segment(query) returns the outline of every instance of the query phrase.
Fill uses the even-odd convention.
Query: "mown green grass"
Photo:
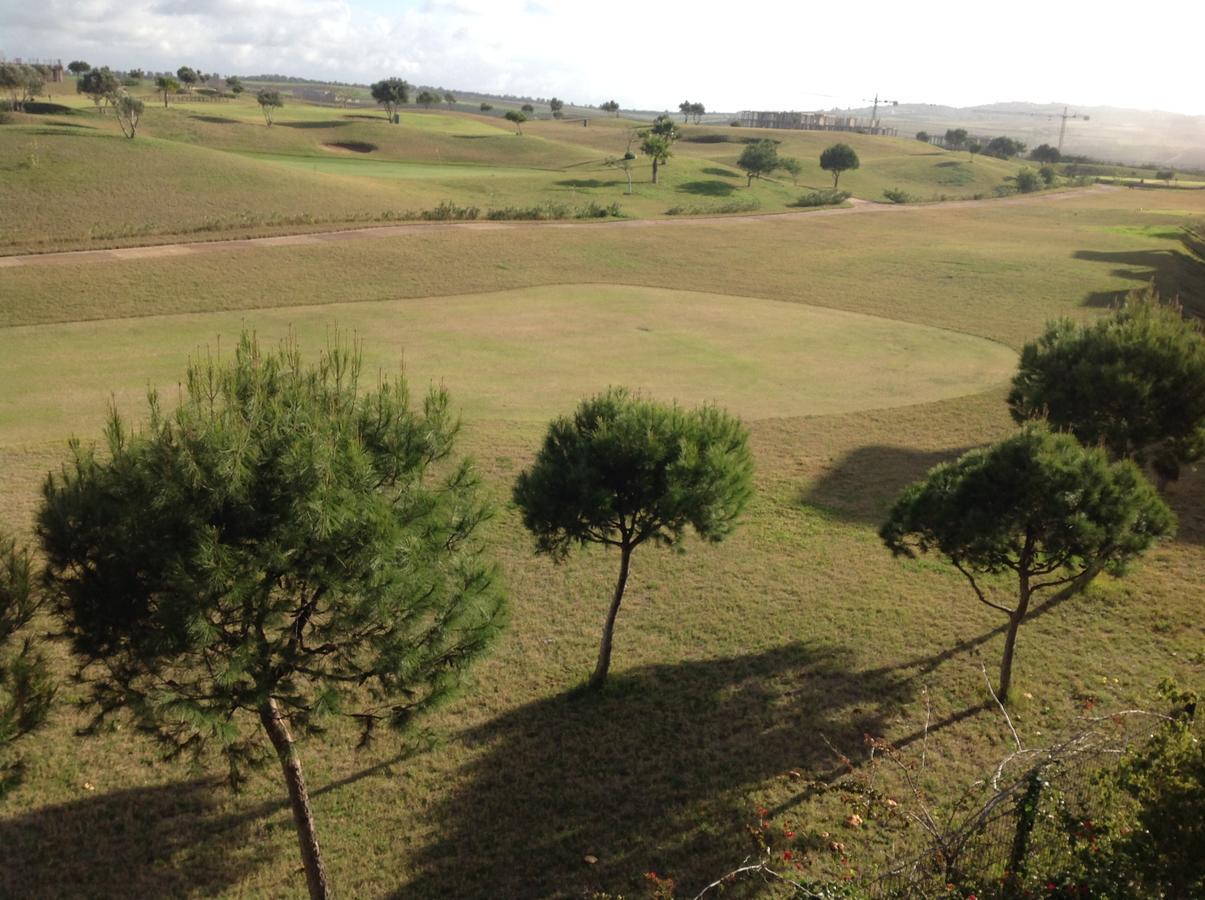
[[[67,115],[19,115],[0,132],[0,203],[11,212],[0,226],[0,253],[164,242],[190,236],[272,234],[376,221],[435,207],[444,202],[490,208],[618,203],[626,217],[658,217],[675,208],[718,212],[737,201],[755,211],[783,211],[803,193],[832,183],[817,163],[821,149],[839,139],[853,144],[863,159],[862,169],[844,174],[841,185],[861,198],[881,199],[885,189],[901,188],[923,200],[987,195],[1018,169],[1016,164],[949,153],[907,140],[836,134],[685,126],[657,185],[651,184],[651,164],[638,158],[631,195],[623,172],[605,163],[625,154],[635,123],[603,117],[586,126],[549,120],[528,123],[522,136],[498,118],[441,110],[403,112],[398,126],[372,110],[335,108],[288,101],[268,128],[251,96],[221,103],[172,103],[167,109],[149,97],[137,140],[124,140],[112,115],[98,114],[86,98],[65,93],[55,99],[69,108]],[[746,140],[778,140],[781,154],[798,156],[805,165],[797,184],[778,175],[749,185],[735,164]],[[710,135],[725,138],[727,143],[700,143],[693,138]],[[349,144],[374,148],[362,154],[339,148]]]
[[[899,563],[882,548],[874,531],[899,488],[935,462],[1010,432],[1002,384],[966,396],[891,408],[806,415],[807,391],[786,355],[816,306],[940,328],[1017,348],[1054,315],[1100,316],[1105,298],[1146,280],[1176,245],[1163,234],[1205,211],[1195,194],[1176,195],[1180,211],[1148,211],[1135,191],[1115,190],[994,204],[783,220],[427,231],[389,238],[276,247],[233,247],[174,258],[0,267],[0,321],[23,359],[64,379],[61,397],[15,367],[0,375],[0,393],[21,409],[0,449],[0,508],[13,528],[29,525],[42,475],[64,458],[67,434],[94,435],[107,389],[168,380],[219,321],[277,332],[293,320],[312,349],[328,320],[368,322],[398,347],[371,350],[390,367],[405,348],[448,351],[443,370],[520,385],[520,407],[476,406],[469,381],[452,398],[467,411],[463,446],[476,457],[499,510],[488,531],[513,608],[512,623],[460,699],[424,720],[432,736],[353,752],[354,735],[341,724],[301,746],[332,878],[345,896],[578,897],[600,888],[639,897],[646,870],[673,876],[687,896],[753,852],[744,830],[758,807],[847,843],[856,870],[870,870],[909,836],[875,823],[856,831],[842,825],[857,799],[807,786],[844,770],[829,744],[863,766],[865,733],[882,735],[927,759],[926,778],[944,802],[1013,747],[1006,725],[979,706],[1001,646],[1000,617],[972,600],[960,575],[935,561]],[[683,556],[641,548],[617,626],[612,689],[597,700],[570,696],[590,669],[617,560],[590,551],[559,567],[536,557],[508,500],[511,483],[539,446],[543,417],[592,384],[625,382],[634,361],[654,373],[654,396],[673,378],[723,386],[734,379],[731,357],[713,371],[655,373],[659,354],[699,366],[715,351],[673,341],[702,333],[756,357],[756,379],[728,401],[750,421],[759,492],[739,530],[721,546],[691,545]],[[277,774],[271,767],[235,796],[182,765],[161,763],[152,744],[123,730],[85,740],[72,735],[81,718],[64,705],[46,731],[24,742],[29,778],[0,811],[0,894],[290,895],[302,891],[294,833]],[[1181,517],[1181,537],[1160,545],[1123,580],[1102,579],[1088,594],[1026,623],[1019,638],[1013,723],[1031,747],[1071,727],[1090,701],[1097,711],[1147,704],[1164,675],[1201,684],[1205,478],[1193,471],[1168,492]],[[888,338],[861,334],[863,365],[830,370],[843,383],[873,377]],[[554,286],[605,282],[728,295],[716,296]],[[513,340],[531,326],[524,353],[492,345]],[[573,347],[580,358],[562,387],[557,377]],[[422,354],[406,352],[406,364],[420,387]],[[810,871],[842,868],[821,852]],[[392,312],[426,308],[430,314],[397,321]],[[652,310],[662,331],[638,331]],[[798,354],[824,354],[800,335]],[[650,355],[634,341],[664,338]],[[347,304],[313,314],[298,306]],[[661,307],[624,299],[662,296]]]
[[[448,297],[289,308],[260,312],[251,321],[245,313],[204,313],[8,329],[0,375],[7,392],[0,400],[0,445],[22,444],[75,432],[93,434],[102,426],[109,397],[124,410],[138,409],[149,385],[160,389],[169,403],[179,378],[180,360],[236,346],[240,331],[251,323],[264,341],[276,341],[292,331],[305,346],[317,350],[339,333],[359,336],[370,372],[404,370],[416,384],[445,384],[459,400],[469,421],[495,420],[528,423],[546,420],[580,399],[617,383],[687,404],[716,402],[748,418],[830,414],[849,410],[893,407],[979,392],[1008,378],[1017,357],[1008,347],[963,334],[840,311],[760,299],[617,285],[564,285]],[[77,350],[86,341],[96,348],[84,356]]]

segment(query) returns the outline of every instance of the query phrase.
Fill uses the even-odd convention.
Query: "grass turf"
[[[998,718],[977,708],[1000,649],[999,617],[973,601],[959,575],[936,561],[896,562],[873,533],[896,491],[936,461],[1009,432],[1001,384],[964,396],[900,407],[806,415],[791,384],[729,401],[750,418],[759,493],[740,530],[726,543],[673,555],[642,547],[618,622],[612,690],[593,701],[569,696],[591,666],[616,560],[602,552],[585,553],[560,568],[535,557],[507,500],[510,483],[538,446],[543,415],[588,382],[541,399],[545,376],[539,345],[581,325],[558,300],[584,288],[531,291],[531,286],[608,281],[741,298],[634,290],[673,337],[711,326],[718,340],[739,318],[762,319],[765,347],[789,340],[820,307],[945,329],[1016,348],[1053,315],[1096,316],[1118,291],[1156,276],[1175,250],[1174,227],[1203,212],[1196,194],[1178,194],[1175,210],[1147,210],[1137,192],[1121,190],[1006,205],[783,221],[445,232],[304,247],[232,248],[198,256],[0,269],[0,319],[23,359],[59,374],[94,372],[89,399],[45,395],[17,369],[0,376],[0,388],[18,411],[0,448],[0,508],[14,528],[28,524],[41,474],[61,461],[68,432],[93,432],[115,357],[127,385],[183,371],[182,353],[222,321],[279,329],[311,304],[349,304],[309,320],[310,335],[332,318],[382,322],[376,311],[439,306],[439,300],[404,301],[443,294],[459,315],[414,319],[413,345],[473,350],[491,313],[501,337],[518,333],[505,317],[517,299],[534,296],[532,349],[510,373],[497,361],[474,377],[529,384],[527,410],[468,418],[464,437],[501,509],[489,529],[514,608],[511,626],[462,698],[424,720],[432,740],[387,741],[357,754],[343,725],[301,746],[331,874],[342,893],[360,896],[576,896],[597,889],[638,893],[645,870],[669,874],[691,892],[750,854],[743,828],[763,805],[808,829],[834,831],[850,847],[858,871],[872,869],[900,836],[876,822],[857,832],[842,827],[851,800],[802,786],[841,769],[828,743],[862,763],[862,734],[880,734],[915,751],[929,704],[928,779],[945,799],[1012,746]],[[153,745],[123,730],[78,740],[78,715],[63,705],[47,730],[23,743],[29,777],[0,813],[0,894],[285,894],[301,889],[292,825],[274,769],[234,796],[183,766],[159,762]],[[1164,674],[1200,685],[1204,483],[1191,472],[1168,493],[1181,518],[1181,537],[1155,549],[1125,580],[1103,579],[1086,595],[1023,625],[1018,647],[1014,722],[1027,742],[1063,728],[1091,701],[1100,710],[1145,703]],[[635,317],[616,307],[615,288],[587,299],[591,320],[624,332],[584,335],[581,364],[628,352]],[[482,358],[470,355],[447,364],[470,374]],[[657,350],[698,358],[704,351],[659,344]],[[836,862],[817,853],[811,870],[829,870]]]
[[[881,200],[885,189],[898,188],[923,200],[987,195],[1016,172],[1019,164],[950,153],[911,140],[819,133],[685,126],[657,186],[650,183],[651,165],[641,158],[635,160],[633,193],[627,194],[624,173],[605,162],[625,154],[635,123],[603,117],[584,128],[575,122],[530,122],[521,137],[497,118],[452,111],[406,111],[396,127],[374,112],[289,102],[269,129],[252,97],[224,103],[177,103],[165,109],[149,97],[137,140],[122,138],[112,115],[98,114],[86,98],[62,93],[59,114],[14,116],[0,131],[0,206],[7,212],[0,226],[0,253],[157,243],[191,235],[277,234],[325,224],[350,224],[394,218],[449,202],[483,210],[556,204],[570,207],[618,203],[624,216],[648,218],[681,208],[695,213],[784,210],[804,192],[830,186],[832,177],[818,168],[819,152],[838,139],[854,144],[864,164],[842,177],[842,186],[860,197]],[[780,154],[797,156],[804,164],[797,184],[783,177],[760,179],[748,188],[736,162],[746,141],[766,138],[778,142]]]

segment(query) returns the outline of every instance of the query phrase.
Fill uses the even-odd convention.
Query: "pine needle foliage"
[[[893,554],[911,557],[931,551],[940,552],[967,578],[978,600],[1010,617],[998,692],[1002,699],[1008,694],[1016,633],[1036,594],[1056,588],[1079,590],[1103,570],[1118,575],[1157,539],[1175,532],[1175,517],[1135,465],[1129,461],[1111,463],[1102,449],[1084,447],[1071,435],[1050,432],[1043,426],[1032,424],[989,448],[972,450],[955,461],[935,466],[925,478],[903,489],[879,534]],[[1010,573],[1018,577],[1015,599],[1003,598],[981,583],[982,577]]]
[[[519,475],[513,494],[526,528],[534,534],[538,551],[562,561],[574,547],[594,543],[619,549],[621,557],[620,574],[604,629],[600,657],[590,686],[601,688],[609,667],[612,630],[625,587],[632,550],[647,542],[680,549],[688,528],[707,541],[719,542],[729,535],[752,495],[752,459],[746,430],[739,420],[713,405],[690,410],[637,397],[625,389],[619,388],[583,401],[573,415],[553,420],[534,464]]]
[[[1085,443],[1103,445],[1114,458],[1130,458],[1141,464],[1149,463],[1162,480],[1176,480],[1182,465],[1205,456],[1205,337],[1199,323],[1185,318],[1179,305],[1161,302],[1151,291],[1133,293],[1111,316],[1086,326],[1064,318],[1050,324],[1037,340],[1025,345],[1008,400],[1011,413],[1016,422],[1045,418],[1053,428],[1070,432]]]
[[[54,687],[46,661],[30,634],[30,625],[41,604],[30,553],[9,536],[0,534],[0,798],[19,781],[22,771],[21,761],[12,754],[12,743],[45,722],[54,697]]]
[[[247,726],[270,704],[295,727],[311,730],[324,715],[356,716],[366,739],[378,721],[402,727],[419,711],[449,696],[469,662],[484,650],[503,622],[504,610],[478,531],[487,514],[471,464],[452,457],[457,427],[445,391],[433,389],[416,411],[401,378],[362,392],[359,349],[337,341],[310,367],[292,339],[270,353],[245,334],[230,362],[209,358],[190,362],[177,410],[168,414],[152,391],[147,426],[135,432],[113,411],[102,451],[73,441],[71,461],[44,482],[38,532],[47,562],[47,581],[81,663],[97,725],[119,710],[129,711],[138,726],[165,742],[169,755],[221,749],[237,779],[242,763],[261,756],[262,736]]]

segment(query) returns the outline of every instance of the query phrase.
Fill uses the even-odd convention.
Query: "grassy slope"
[[[566,699],[591,664],[615,559],[591,552],[559,568],[535,558],[506,500],[510,483],[538,445],[538,423],[469,420],[465,437],[502,509],[491,528],[514,609],[512,625],[464,698],[427,719],[437,741],[354,752],[343,728],[302,748],[332,874],[343,894],[477,897],[574,895],[600,887],[638,895],[643,871],[670,873],[690,893],[750,853],[742,828],[759,804],[776,808],[806,829],[832,829],[854,849],[855,866],[870,865],[893,835],[876,825],[858,834],[839,828],[852,800],[834,794],[809,795],[788,772],[822,776],[838,768],[826,740],[861,762],[863,733],[882,734],[914,750],[931,701],[927,754],[933,786],[978,776],[1012,746],[1005,730],[991,714],[962,715],[984,697],[979,662],[993,668],[999,654],[998,617],[972,601],[958,574],[934,561],[899,564],[883,551],[873,531],[898,488],[936,460],[1008,432],[1001,387],[976,396],[875,412],[753,420],[759,494],[742,528],[725,544],[673,556],[649,548],[637,556],[617,635],[614,691],[594,703]],[[718,291],[826,306],[949,328],[1018,346],[1054,314],[1093,316],[1115,291],[1142,282],[1177,245],[1167,235],[1178,222],[1205,214],[1200,195],[1175,194],[1175,207],[1151,210],[1149,197],[1121,190],[1059,200],[784,222],[668,226],[648,229],[542,228],[443,233],[320,246],[225,250],[197,257],[0,269],[0,323],[19,324],[208,310],[241,310],[254,327],[261,309],[310,302],[354,302],[568,282],[605,281]],[[295,837],[272,769],[236,797],[202,782],[186,768],[157,762],[153,746],[123,731],[83,742],[70,735],[77,718],[63,707],[49,730],[25,744],[32,771],[0,820],[0,893],[239,893],[266,896],[299,891]],[[1038,744],[1095,697],[1099,710],[1144,703],[1164,674],[1199,685],[1205,480],[1195,472],[1170,491],[1181,516],[1181,538],[1158,548],[1123,581],[1102,580],[1088,596],[1026,624],[1018,645],[1015,721],[1025,739]],[[0,504],[13,524],[29,521],[40,476],[62,456],[62,442],[38,439],[0,447]],[[525,374],[537,396],[545,375],[537,366]],[[148,372],[167,366],[146,349]]]
[[[590,202],[619,203],[626,216],[661,216],[674,207],[705,213],[736,202],[765,211],[782,210],[807,189],[829,186],[831,177],[817,168],[819,151],[837,139],[850,141],[863,158],[863,167],[842,177],[842,186],[864,198],[879,199],[886,188],[900,188],[921,199],[987,194],[1018,166],[985,158],[975,161],[911,141],[850,135],[687,127],[658,185],[650,184],[651,167],[642,159],[635,164],[635,192],[628,196],[623,173],[603,163],[626,150],[625,120],[597,119],[587,128],[567,122],[531,122],[520,137],[496,118],[440,111],[403,113],[401,126],[390,125],[378,114],[291,103],[279,112],[274,127],[266,127],[252,99],[220,103],[176,103],[166,110],[149,99],[138,139],[124,142],[111,116],[97,116],[86,99],[63,94],[68,113],[49,116],[16,116],[18,124],[0,127],[0,204],[13,212],[0,227],[0,252],[162,242],[190,234],[231,236],[312,229],[316,224],[350,224],[433,207],[446,201],[485,209],[556,202],[574,208]],[[735,164],[746,137],[780,139],[782,154],[798,156],[806,166],[797,186],[782,178],[765,178],[749,188]],[[709,145],[684,139],[702,134],[718,134],[734,142]],[[331,147],[337,144],[372,145],[372,152],[356,153]]]
[[[62,128],[6,127],[0,132],[0,183],[6,214],[0,222],[0,251],[81,245],[150,236],[200,237],[244,225],[268,224],[277,220],[338,219],[397,207],[404,197],[365,180],[293,170],[254,159],[145,136],[131,142],[109,132]]]

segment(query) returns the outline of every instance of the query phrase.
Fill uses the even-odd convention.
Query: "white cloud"
[[[1160,7],[1159,20],[1175,24],[1165,28],[1151,21],[1139,32],[1098,4],[1069,3],[1036,9],[992,7],[952,0],[906,4],[882,0],[838,7],[796,3],[747,8],[683,2],[592,4],[570,0],[67,0],[0,0],[0,50],[12,56],[81,57],[118,68],[174,69],[183,63],[218,72],[272,72],[364,82],[393,74],[450,88],[560,97],[590,104],[613,98],[633,108],[675,108],[683,98],[702,100],[712,109],[787,108],[856,105],[876,92],[894,100],[962,105],[1012,99],[1157,108],[1205,114],[1205,101],[1196,88],[1199,53],[1196,36],[1205,24],[1205,3],[1176,0]]]

